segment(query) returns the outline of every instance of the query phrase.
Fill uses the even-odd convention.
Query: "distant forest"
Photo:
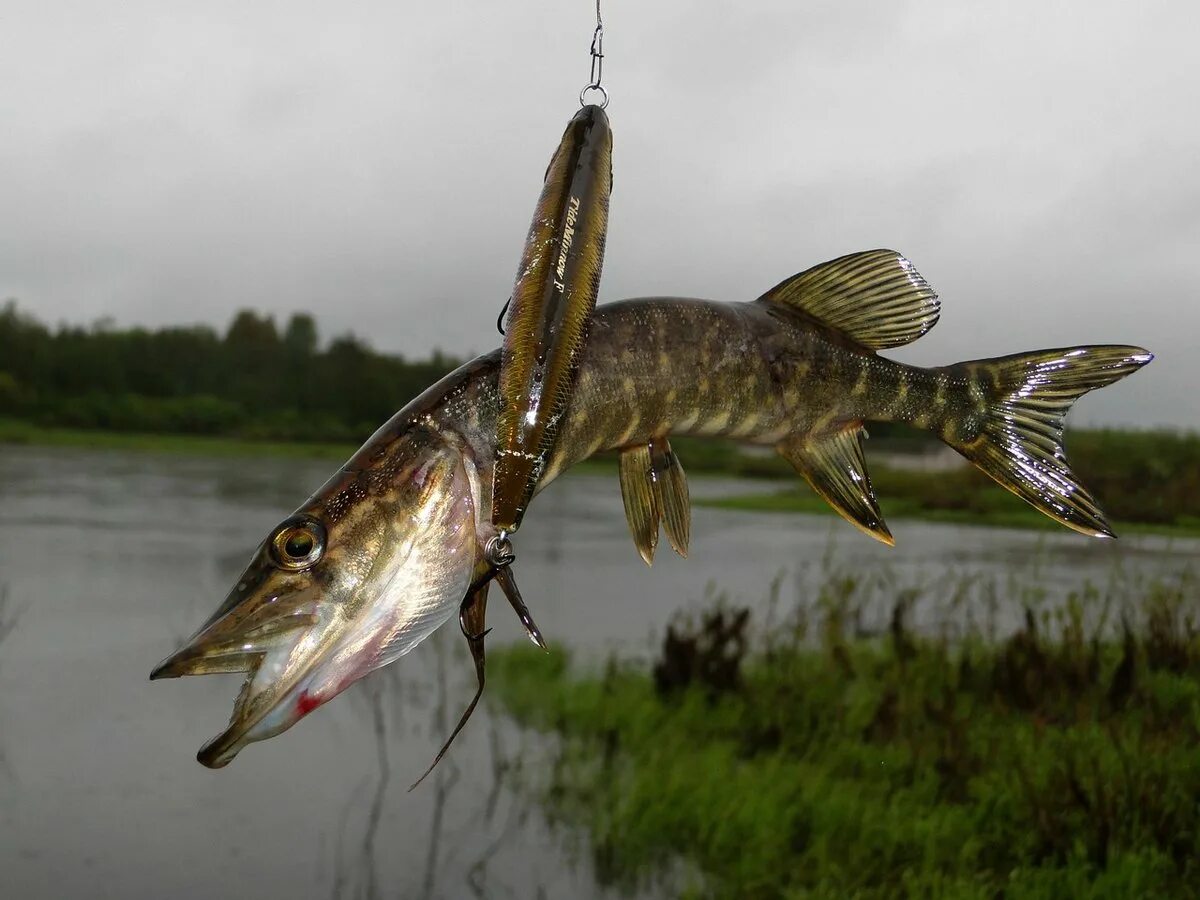
[[[413,361],[374,352],[360,339],[351,335],[336,337],[322,348],[315,319],[306,313],[293,314],[281,331],[273,318],[247,310],[239,311],[223,334],[202,325],[158,329],[61,326],[53,330],[8,302],[0,310],[0,417],[19,419],[46,426],[317,441],[360,441],[422,390],[460,363],[436,351],[428,360]]]

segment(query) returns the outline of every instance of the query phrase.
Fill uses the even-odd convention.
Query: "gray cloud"
[[[1200,67],[1192,43],[1200,18],[1191,2],[1031,2],[636,3],[606,0],[606,80],[613,92],[616,179],[602,298],[664,293],[745,300],[792,272],[850,250],[887,245],[906,252],[944,296],[943,323],[902,357],[928,363],[1078,342],[1140,342],[1160,356],[1144,373],[1081,403],[1080,421],[1200,426],[1194,335],[1200,332],[1200,128]],[[0,292],[47,320],[225,324],[238,307],[314,311],[327,335],[353,329],[381,349],[423,356],[433,345],[461,354],[495,345],[494,318],[509,289],[544,167],[587,75],[590,4],[205,3],[47,4],[17,0],[7,5],[0,34]]]

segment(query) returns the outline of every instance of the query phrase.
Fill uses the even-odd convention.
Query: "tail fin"
[[[1048,350],[950,366],[950,373],[966,377],[983,395],[982,421],[976,427],[958,431],[952,424],[943,431],[943,439],[994,480],[1052,518],[1083,534],[1115,538],[1096,502],[1070,470],[1063,446],[1064,417],[1071,406],[1081,395],[1112,383],[1140,368],[1153,358],[1152,354],[1135,346],[1110,345]]]

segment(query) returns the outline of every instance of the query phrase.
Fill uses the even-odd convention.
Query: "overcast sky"
[[[750,300],[787,275],[845,252],[884,246],[905,252],[943,297],[942,323],[899,357],[928,364],[1085,342],[1140,342],[1159,356],[1144,373],[1082,401],[1076,422],[1200,427],[1200,4],[1103,0],[708,2],[605,0],[607,76],[614,136],[614,189],[601,301],[654,293]],[[587,0],[411,3],[247,2],[75,2],[8,0],[0,9],[0,294],[47,321],[226,325],[237,308],[314,312],[326,337],[352,329],[380,350],[423,356],[434,346],[462,355],[496,345],[495,316],[510,290],[544,169],[586,81],[593,10]]]

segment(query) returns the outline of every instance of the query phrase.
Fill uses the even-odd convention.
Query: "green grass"
[[[254,440],[241,438],[167,434],[148,434],[44,427],[14,420],[0,419],[0,444],[8,444],[114,450],[152,453],[224,457],[269,456],[296,458],[326,459],[339,462],[348,458],[356,450],[356,445],[337,443],[310,443]]]
[[[1025,628],[1006,640],[987,644],[977,634],[958,642],[914,636],[903,625],[914,592],[899,591],[890,636],[858,640],[848,635],[847,576],[837,575],[812,607],[761,641],[751,641],[732,613],[707,614],[701,627],[675,627],[653,672],[635,663],[612,661],[601,671],[571,669],[565,655],[514,647],[494,655],[488,684],[505,708],[524,725],[561,735],[548,777],[528,783],[554,819],[584,827],[596,870],[604,880],[629,887],[659,877],[687,895],[737,898],[884,897],[1024,898],[1200,896],[1200,595],[1191,576],[1147,586],[1118,613],[1093,590],[1081,590],[1057,615],[1030,613]]]
[[[1105,431],[1071,431],[1066,445],[1076,474],[1099,501],[1118,531],[1189,535],[1200,535],[1200,434],[1165,431],[1130,432],[1109,430]],[[869,472],[884,515],[890,520],[907,517],[966,524],[984,524],[1023,528],[1059,528],[969,465],[938,471],[899,470],[869,459]],[[716,442],[711,448],[691,441],[677,448],[689,474],[700,468],[754,477],[795,477],[781,458],[738,454],[735,449]],[[804,486],[792,492],[763,493],[705,501],[704,505],[744,510],[814,512],[826,510],[823,504]],[[880,442],[873,441],[867,455],[883,448]],[[931,447],[928,439],[910,444],[917,447]],[[893,450],[901,445],[891,438]]]
[[[910,519],[967,525],[1053,531],[1061,531],[1063,527],[1002,489],[984,486],[975,489],[982,495],[981,502],[971,509],[933,507],[921,496],[884,497],[876,492],[887,522]],[[804,485],[797,485],[795,489],[692,500],[695,506],[755,512],[818,514],[837,515],[829,505]],[[1200,517],[1180,517],[1175,523],[1156,523],[1118,520],[1112,523],[1117,534],[1151,534],[1182,537],[1200,536]]]

